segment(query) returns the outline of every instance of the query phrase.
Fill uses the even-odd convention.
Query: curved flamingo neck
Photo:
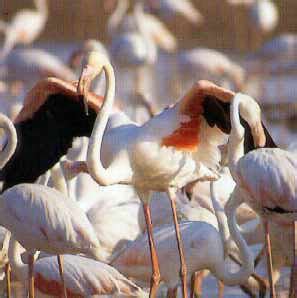
[[[7,143],[2,152],[0,152],[0,169],[2,169],[10,159],[11,157],[14,153],[16,149],[17,145],[17,135],[16,130],[13,124],[9,118],[4,115],[0,113],[0,128],[4,129],[4,131],[7,136]]]
[[[219,232],[221,236],[222,242],[224,246],[224,256],[226,257],[228,252],[227,251],[228,247],[226,247],[230,238],[230,234],[229,229],[227,223],[227,218],[223,208],[220,203],[218,199],[217,193],[215,187],[215,181],[211,181],[210,184],[210,195],[212,202],[212,203],[217,220],[218,224]]]
[[[68,189],[66,181],[61,168],[60,163],[56,163],[51,169],[50,171],[53,184],[53,187],[57,190],[63,194],[68,198],[70,197],[68,191]]]
[[[238,272],[231,273],[228,269],[226,262],[222,263],[217,270],[217,277],[223,281],[227,285],[237,285],[246,281],[247,279],[254,271],[253,258],[252,254],[244,239],[240,233],[237,225],[236,218],[236,210],[243,202],[243,201],[234,190],[231,196],[225,207],[226,217],[227,215],[229,229],[231,237],[235,242],[238,247],[241,258],[243,263]]]
[[[244,128],[240,122],[240,106],[242,98],[241,98],[240,94],[236,94],[231,102],[230,109],[231,131],[230,133],[228,149],[228,155],[229,165],[230,171],[234,180],[237,181],[236,167],[239,160],[244,154]]]
[[[107,185],[112,184],[119,183],[117,175],[120,171],[113,171],[107,168],[107,169],[104,168],[101,161],[101,149],[104,132],[108,121],[108,119],[111,113],[114,100],[115,92],[115,78],[113,69],[111,65],[107,63],[104,67],[103,66],[106,76],[106,89],[104,102],[97,116],[89,142],[87,154],[87,164],[89,172],[93,179],[98,183],[102,185]]]

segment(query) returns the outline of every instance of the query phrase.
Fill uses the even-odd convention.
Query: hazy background
[[[172,31],[176,34],[180,42],[180,48],[185,48],[200,45],[222,49],[236,49],[241,51],[252,50],[260,43],[255,43],[253,34],[250,29],[251,25],[247,22],[247,11],[241,7],[231,9],[223,0],[192,0],[205,18],[204,24],[198,28],[188,23],[181,18],[176,19],[172,22],[167,24]],[[104,12],[101,0],[49,0],[49,19],[45,29],[38,41],[54,40],[61,41],[71,41],[82,40],[88,38],[96,38],[107,42],[107,37],[105,28],[108,15]],[[275,1],[278,5],[280,16],[279,27],[270,35],[266,36],[266,40],[281,32],[297,32],[297,0],[280,0]],[[9,20],[16,11],[21,8],[35,8],[33,0],[1,0],[0,5],[1,19],[5,20]]]

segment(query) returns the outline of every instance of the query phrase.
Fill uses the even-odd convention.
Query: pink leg
[[[63,292],[64,298],[67,298],[67,293],[65,284],[64,275],[63,260],[63,256],[61,255],[57,255],[57,258],[59,267],[59,271],[62,284],[63,288]]]
[[[204,275],[204,272],[202,271],[198,272],[196,272],[192,274],[191,281],[191,292],[190,296],[191,298],[195,298],[195,295],[199,297],[202,297],[202,283]]]
[[[35,295],[34,290],[34,255],[30,254],[29,257],[29,298],[34,298]]]
[[[265,237],[265,241],[267,258],[267,269],[269,277],[270,291],[270,297],[272,298],[276,298],[276,294],[274,285],[273,276],[272,256],[271,250],[271,246],[269,230],[269,225],[267,220],[264,220]]]
[[[5,266],[6,281],[7,291],[7,297],[10,298],[11,298],[11,270],[10,265],[8,262]]]
[[[176,298],[177,296],[177,291],[178,287],[177,287],[173,289],[168,289],[167,294],[167,298]]]
[[[297,245],[297,221],[294,221],[293,227],[294,229],[294,239],[293,244],[294,258],[294,262],[291,271],[290,290],[290,298],[297,298],[297,251],[296,253]]]
[[[185,298],[189,297],[187,295],[187,271],[185,259],[183,249],[182,241],[180,233],[178,221],[177,216],[175,201],[175,193],[173,189],[169,188],[168,191],[168,195],[170,199],[173,216],[175,228],[176,236],[178,247],[180,258],[181,271],[180,272],[182,283],[182,287],[183,297]]]
[[[219,298],[223,298],[224,296],[224,285],[222,281],[218,280],[218,296]]]
[[[150,298],[155,298],[160,280],[160,272],[158,258],[156,251],[156,249],[153,237],[153,230],[150,211],[150,208],[148,203],[143,203],[143,207],[147,228],[148,237],[151,255],[152,269],[151,287],[150,290]]]

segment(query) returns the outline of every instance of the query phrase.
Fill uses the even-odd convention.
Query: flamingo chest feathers
[[[191,97],[185,97],[180,104],[178,112],[178,119],[179,123],[177,128],[169,135],[162,138],[161,146],[173,147],[177,150],[185,151],[189,152],[193,152],[197,150],[199,143],[199,136],[202,118],[203,110],[203,97],[198,97],[193,98],[193,94]]]

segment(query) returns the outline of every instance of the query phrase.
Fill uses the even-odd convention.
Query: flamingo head
[[[105,65],[109,64],[108,58],[103,54],[97,51],[91,51],[86,54],[86,55],[83,60],[82,66],[82,70],[77,88],[77,92],[78,96],[82,96],[84,101],[85,111],[87,115],[88,113],[88,100],[86,95],[90,88],[92,82],[96,76],[100,75]]]
[[[253,136],[254,144],[256,148],[260,147],[264,147],[266,143],[266,137],[265,133],[261,119],[261,110],[259,104],[251,97],[247,95],[240,93],[238,93],[234,96],[239,96],[241,97],[240,106],[240,114],[243,119],[247,122],[250,127],[252,136]]]

